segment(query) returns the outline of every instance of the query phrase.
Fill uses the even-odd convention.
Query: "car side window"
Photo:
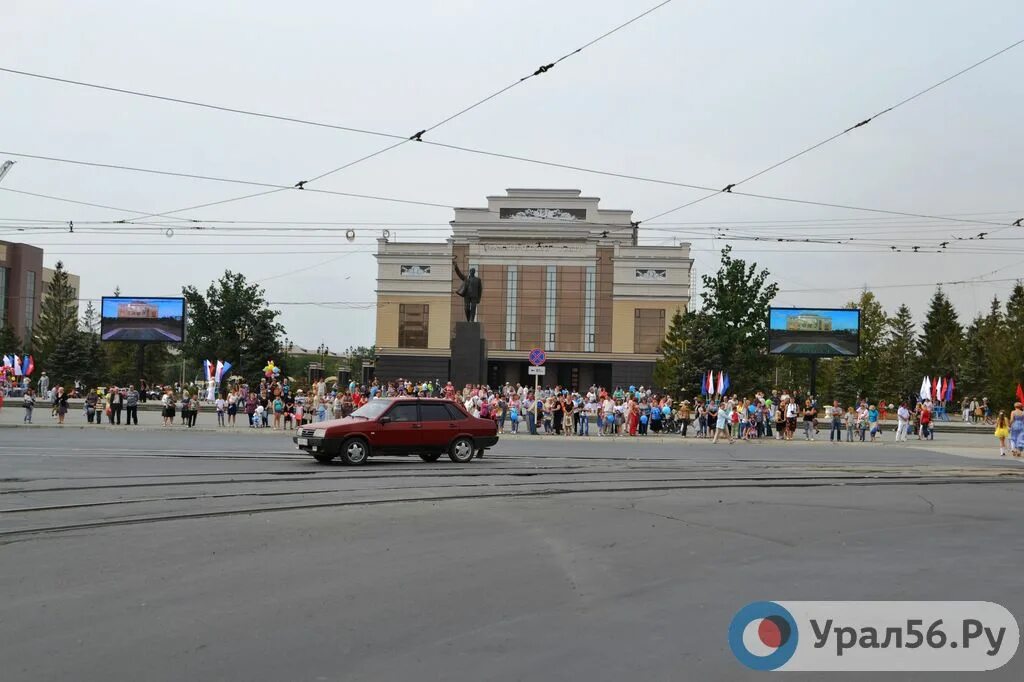
[[[421,403],[420,406],[422,421],[451,421],[452,417],[449,413],[446,405],[439,403]]]
[[[464,420],[467,416],[464,414],[453,405],[444,404],[443,407],[446,409],[450,416],[449,418],[453,420]]]
[[[391,421],[398,423],[416,422],[419,421],[417,413],[417,404],[401,404],[393,407],[387,414]]]

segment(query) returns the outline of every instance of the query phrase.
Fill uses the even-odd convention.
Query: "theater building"
[[[464,320],[463,300],[454,293],[460,283],[452,265],[453,257],[464,273],[475,267],[484,285],[477,316],[487,342],[487,381],[491,386],[507,382],[532,383],[527,356],[532,348],[544,348],[548,357],[543,384],[574,387],[650,385],[659,346],[675,311],[685,309],[690,299],[691,267],[689,244],[670,246],[639,245],[631,211],[599,208],[599,198],[582,196],[579,189],[508,189],[505,195],[487,197],[487,207],[455,209],[451,237],[444,243],[421,243],[378,240],[376,345],[377,351],[376,376],[382,379],[445,379],[449,376],[450,348],[455,322]]]

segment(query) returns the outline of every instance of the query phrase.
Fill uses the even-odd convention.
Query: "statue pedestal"
[[[482,327],[479,322],[456,322],[455,335],[451,343],[450,378],[456,389],[460,390],[467,384],[477,385],[486,383],[487,364],[487,354],[486,341],[483,336]]]

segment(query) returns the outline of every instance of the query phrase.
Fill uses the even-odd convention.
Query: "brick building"
[[[532,348],[544,348],[549,356],[544,384],[569,386],[650,384],[658,349],[673,313],[686,308],[691,294],[689,246],[638,246],[631,211],[601,209],[597,197],[584,197],[579,190],[539,189],[508,189],[506,195],[487,197],[487,208],[458,208],[451,223],[452,236],[446,243],[416,243],[379,240],[376,337],[377,351],[376,375],[381,378],[447,378],[454,321],[464,319],[462,299],[454,294],[459,282],[451,263],[454,257],[464,273],[474,266],[483,283],[483,296],[477,315],[488,344],[488,384],[529,382],[527,355]]]

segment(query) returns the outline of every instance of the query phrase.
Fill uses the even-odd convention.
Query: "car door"
[[[420,406],[422,425],[422,433],[423,443],[433,449],[442,449],[446,448],[455,434],[457,422],[449,410],[449,406],[439,402],[422,402]]]
[[[418,413],[418,403],[414,401],[402,401],[395,404],[380,418],[374,444],[375,449],[396,452],[409,452],[414,449],[414,445],[421,442],[422,425]]]

